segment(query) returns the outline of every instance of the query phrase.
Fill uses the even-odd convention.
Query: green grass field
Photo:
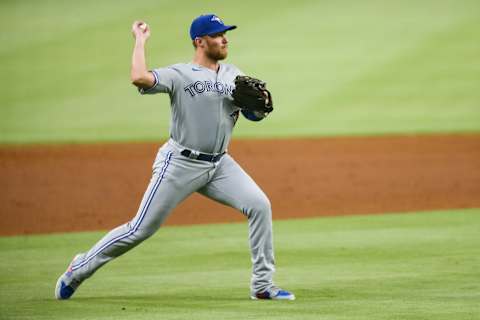
[[[476,0],[334,1],[299,0],[295,1],[171,1],[163,0],[119,1],[1,0],[0,9],[0,144],[31,143],[68,143],[157,140],[167,138],[170,114],[168,96],[141,97],[128,81],[132,46],[131,25],[135,19],[145,19],[153,29],[147,53],[151,68],[190,61],[193,52],[187,33],[192,19],[201,13],[215,12],[228,23],[240,26],[229,34],[230,52],[229,61],[247,73],[265,79],[273,93],[276,111],[263,123],[238,122],[234,137],[263,137],[480,132],[480,2]],[[278,284],[294,291],[298,298],[295,302],[249,301],[250,266],[246,224],[167,227],[132,252],[105,267],[83,285],[72,301],[54,301],[53,292],[56,280],[76,252],[88,249],[103,233],[81,233],[34,236],[0,237],[0,319],[209,319],[356,319],[424,319],[447,320],[480,319],[480,209],[435,212],[275,221],[275,236]]]
[[[53,290],[58,276],[75,253],[88,248],[104,234],[99,232],[34,236],[0,237],[0,319],[189,319],[364,319],[427,319],[444,320],[479,319],[480,281],[480,250],[480,209],[422,213],[340,217],[278,221],[274,222],[277,266],[276,283],[296,292],[297,301],[249,301],[249,287],[250,267],[246,224],[234,224],[163,228],[155,235],[133,251],[106,266],[84,284],[71,301],[56,301],[53,297]]]
[[[170,111],[167,96],[140,97],[129,83],[130,58],[133,42],[129,29],[134,19],[144,18],[152,27],[152,37],[147,49],[151,68],[190,60],[193,52],[188,36],[188,29],[192,19],[200,13],[216,12],[228,23],[237,24],[240,28],[230,33],[230,54],[228,62],[236,64],[245,72],[267,80],[274,95],[276,110],[262,125],[241,120],[235,133],[235,137],[263,137],[451,132],[480,131],[480,59],[480,2],[476,0],[340,1],[333,2],[308,0],[292,1],[162,1],[158,0],[126,1],[9,1],[0,1],[0,88],[0,143],[75,142],[154,140],[167,137]]]

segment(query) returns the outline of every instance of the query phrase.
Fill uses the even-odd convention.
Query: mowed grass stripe
[[[480,29],[479,1],[469,0],[380,2],[376,1],[344,1],[333,3],[313,1],[248,1],[236,2],[212,1],[207,4],[191,1],[144,1],[136,3],[106,1],[98,2],[67,3],[54,0],[46,2],[1,2],[0,7],[1,26],[10,31],[2,33],[0,85],[4,88],[0,97],[0,143],[125,141],[140,140],[154,140],[167,137],[170,113],[168,97],[140,97],[129,81],[129,67],[133,42],[129,30],[133,19],[144,18],[152,26],[152,37],[147,52],[151,68],[189,60],[193,52],[188,36],[188,27],[193,17],[203,12],[215,11],[229,23],[238,24],[239,28],[230,33],[230,61],[245,72],[265,79],[273,93],[276,109],[269,119],[260,124],[240,121],[234,135],[240,137],[302,136],[428,132],[460,132],[480,130],[477,103],[480,97],[476,88],[480,86],[478,54]]]
[[[43,236],[0,237],[0,318],[11,319],[179,319],[190,317],[197,319],[462,319],[473,319],[478,313],[477,303],[480,296],[478,243],[480,243],[480,209],[418,213],[321,218],[278,221],[274,222],[277,267],[276,280],[278,284],[294,291],[298,298],[295,302],[256,302],[248,300],[250,271],[246,223],[163,228],[152,238],[133,251],[106,266],[84,284],[71,301],[54,301],[53,290],[56,279],[76,252],[87,249],[104,234],[103,232],[62,234]]]

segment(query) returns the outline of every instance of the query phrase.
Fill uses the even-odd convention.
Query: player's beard
[[[205,55],[210,59],[216,61],[222,60],[226,58],[228,53],[227,47],[225,45],[223,48],[219,46],[208,46],[207,50],[205,51]]]

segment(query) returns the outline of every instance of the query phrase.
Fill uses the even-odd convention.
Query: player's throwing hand
[[[147,40],[149,38],[150,34],[150,29],[148,25],[145,22],[141,21],[135,21],[132,26],[132,33],[135,39],[143,40]]]

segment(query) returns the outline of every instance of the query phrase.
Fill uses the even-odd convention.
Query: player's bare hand
[[[135,21],[132,26],[132,33],[135,39],[146,41],[150,36],[150,27],[143,21]]]

